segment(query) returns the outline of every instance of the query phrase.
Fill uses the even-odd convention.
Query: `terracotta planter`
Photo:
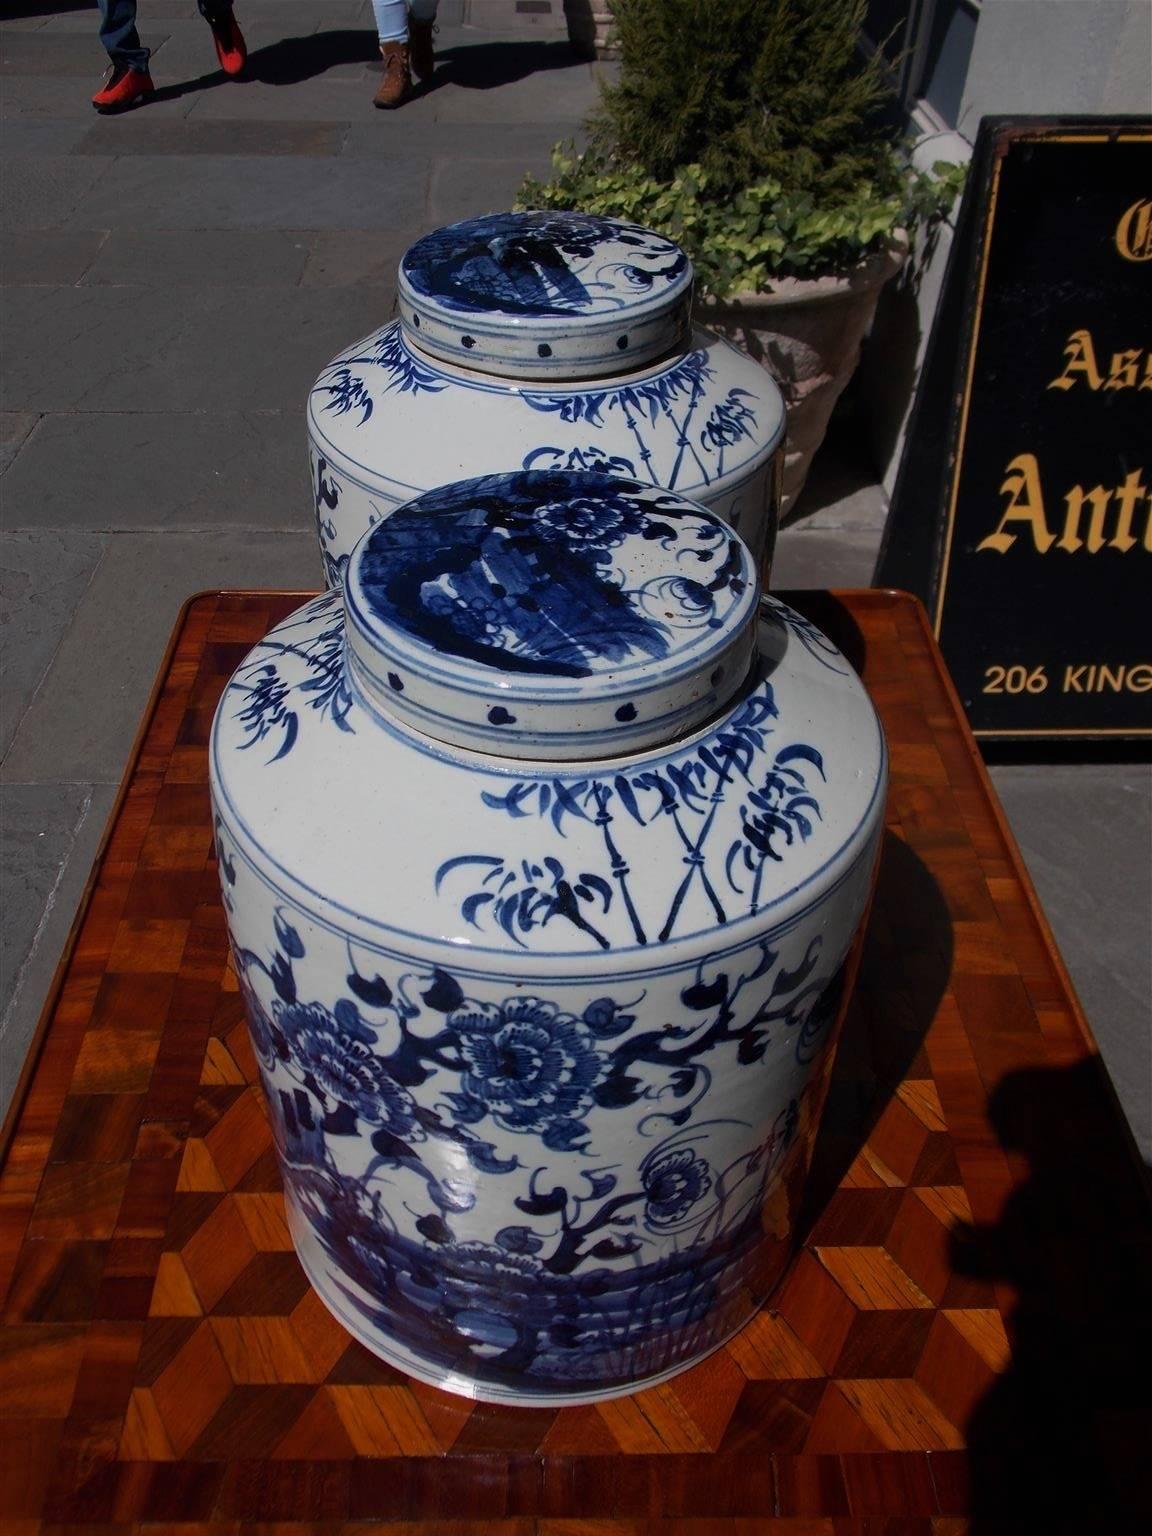
[[[702,306],[701,317],[710,329],[726,337],[772,373],[784,394],[787,410],[787,443],[784,463],[781,513],[786,513],[801,492],[813,457],[822,442],[832,410],[856,368],[863,338],[871,324],[882,287],[902,266],[909,244],[901,231],[889,247],[848,274],[811,280],[782,278],[771,292],[740,294]]]
[[[611,0],[563,0],[570,44],[577,54],[585,58],[617,58],[620,50],[611,35],[614,22],[611,10]]]

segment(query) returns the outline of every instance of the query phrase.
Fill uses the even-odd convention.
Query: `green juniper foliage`
[[[621,58],[619,81],[602,88],[601,108],[589,123],[590,147],[583,155],[557,148],[550,182],[525,179],[518,207],[567,208],[627,217],[672,235],[690,252],[702,291],[715,297],[767,287],[776,276],[813,276],[849,267],[883,245],[895,229],[941,213],[955,195],[957,175],[927,176],[908,170],[885,112],[891,100],[878,59],[865,59],[858,50],[865,0],[613,0]]]
[[[778,180],[787,191],[806,190],[820,202],[841,197],[869,179],[881,193],[896,190],[897,174],[891,155],[892,132],[881,116],[890,96],[876,59],[864,61],[856,54],[865,0],[615,0],[614,16],[621,52],[620,83],[604,88],[602,108],[593,123],[593,142],[603,149],[617,150],[655,179],[668,180],[684,165],[699,164],[719,198],[764,178]]]

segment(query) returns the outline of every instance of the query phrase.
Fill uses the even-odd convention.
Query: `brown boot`
[[[434,25],[433,21],[418,21],[410,18],[409,27],[409,42],[411,69],[417,80],[425,81],[433,75],[435,67],[433,41]]]
[[[380,44],[383,63],[382,79],[374,97],[374,106],[383,109],[392,109],[402,104],[411,93],[411,76],[408,44],[393,41]]]

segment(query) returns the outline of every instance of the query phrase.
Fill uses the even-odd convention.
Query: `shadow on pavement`
[[[1098,1058],[1092,1057],[1066,1068],[1020,1070],[1007,1075],[991,1095],[990,1114],[998,1139],[1010,1156],[1026,1160],[1029,1176],[1012,1192],[997,1221],[961,1228],[954,1235],[952,1261],[956,1272],[1009,1287],[1017,1300],[1008,1322],[1013,1343],[1011,1364],[977,1404],[967,1425],[972,1536],[991,1536],[1013,1521],[1037,1522],[1027,1529],[1114,1532],[1133,1530],[1152,1515],[1151,1420],[1146,1367],[1152,1356],[1152,1225],[1147,1194]]]
[[[565,39],[546,42],[497,42],[453,46],[437,52],[437,72],[430,86],[448,82],[467,89],[486,90],[512,84],[533,74],[575,67],[583,63]]]
[[[542,42],[494,42],[452,46],[436,52],[436,75],[413,90],[413,99],[429,94],[441,85],[451,83],[466,89],[486,90],[508,85],[537,73],[574,67],[582,62],[565,41]],[[342,29],[283,39],[251,51],[242,80],[277,86],[299,84],[341,65],[379,62],[379,44],[373,31],[361,29]],[[218,69],[195,78],[157,88],[154,100],[174,100],[189,93],[236,83]]]
[[[95,13],[97,8],[96,0],[8,0],[2,11],[2,19],[21,19],[83,9],[90,9]],[[95,31],[98,19],[94,13],[93,26]]]

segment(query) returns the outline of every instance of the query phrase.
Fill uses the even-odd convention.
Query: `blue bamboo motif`
[[[719,894],[708,847],[719,811],[734,782],[748,788],[739,810],[742,831],[722,860],[724,878],[750,915],[758,912],[765,862],[783,860],[788,849],[808,839],[820,814],[819,803],[805,781],[806,768],[825,776],[822,756],[812,747],[800,742],[782,748],[756,777],[777,713],[770,683],[764,680],[719,733],[682,758],[654,767],[602,777],[519,781],[503,792],[481,791],[483,804],[516,820],[532,816],[547,818],[562,837],[568,819],[583,820],[599,827],[608,861],[605,874],[585,870],[570,878],[559,861],[549,856],[530,861],[487,852],[461,854],[441,864],[436,877],[437,892],[459,870],[482,871],[480,887],[462,898],[461,915],[479,929],[487,912],[516,943],[525,944],[530,933],[558,917],[593,935],[601,948],[609,942],[589,918],[589,910],[608,913],[617,887],[634,943],[644,945],[653,931],[664,942],[673,935],[691,887],[698,881],[718,926],[733,916]],[[668,817],[682,845],[687,868],[658,923],[644,919],[629,883],[629,865],[611,832],[614,806],[642,828]],[[753,875],[750,889],[740,883],[740,870]]]
[[[404,344],[399,322],[393,322],[377,334],[366,353],[340,359],[324,370],[313,390],[313,394],[329,396],[322,407],[341,416],[355,409],[361,413],[357,426],[365,425],[373,413],[373,397],[362,373],[353,373],[353,368],[379,370],[373,377],[382,377],[381,393],[396,391],[402,393],[438,393],[446,387],[448,379],[431,368],[420,363]]]
[[[723,448],[753,435],[757,417],[746,401],[755,399],[748,390],[734,389],[716,405],[695,442],[692,433],[693,420],[715,375],[706,351],[697,348],[656,378],[615,388],[601,388],[583,393],[547,394],[526,390],[520,398],[533,410],[557,415],[565,423],[587,422],[592,427],[603,428],[606,412],[619,411],[636,444],[643,475],[652,482],[675,488],[682,472],[685,455],[690,454],[704,485],[723,474]],[[661,415],[674,427],[677,450],[674,463],[662,472],[655,469],[653,452],[645,434],[645,423],[654,424]],[[544,445],[525,457],[523,467],[530,468],[543,458],[551,457],[550,467],[561,467],[562,449]],[[632,462],[623,459],[614,472],[635,474]],[[718,463],[712,468],[700,454],[718,453]],[[678,420],[673,406],[684,400],[684,415]],[[580,467],[569,458],[568,468]]]
[[[344,620],[340,593],[332,591],[306,610],[304,615],[279,627],[278,636],[298,628],[307,629],[317,616],[331,616],[331,622],[300,644],[275,638],[263,639],[229,684],[228,692],[237,694],[244,702],[234,715],[241,723],[247,738],[242,744],[242,751],[264,741],[273,730],[282,733],[279,748],[268,761],[276,761],[288,755],[296,742],[299,726],[297,708],[306,705],[332,721],[341,731],[351,732],[352,698],[345,681],[343,661]],[[289,682],[277,664],[288,657],[303,663],[308,673],[300,682]]]

